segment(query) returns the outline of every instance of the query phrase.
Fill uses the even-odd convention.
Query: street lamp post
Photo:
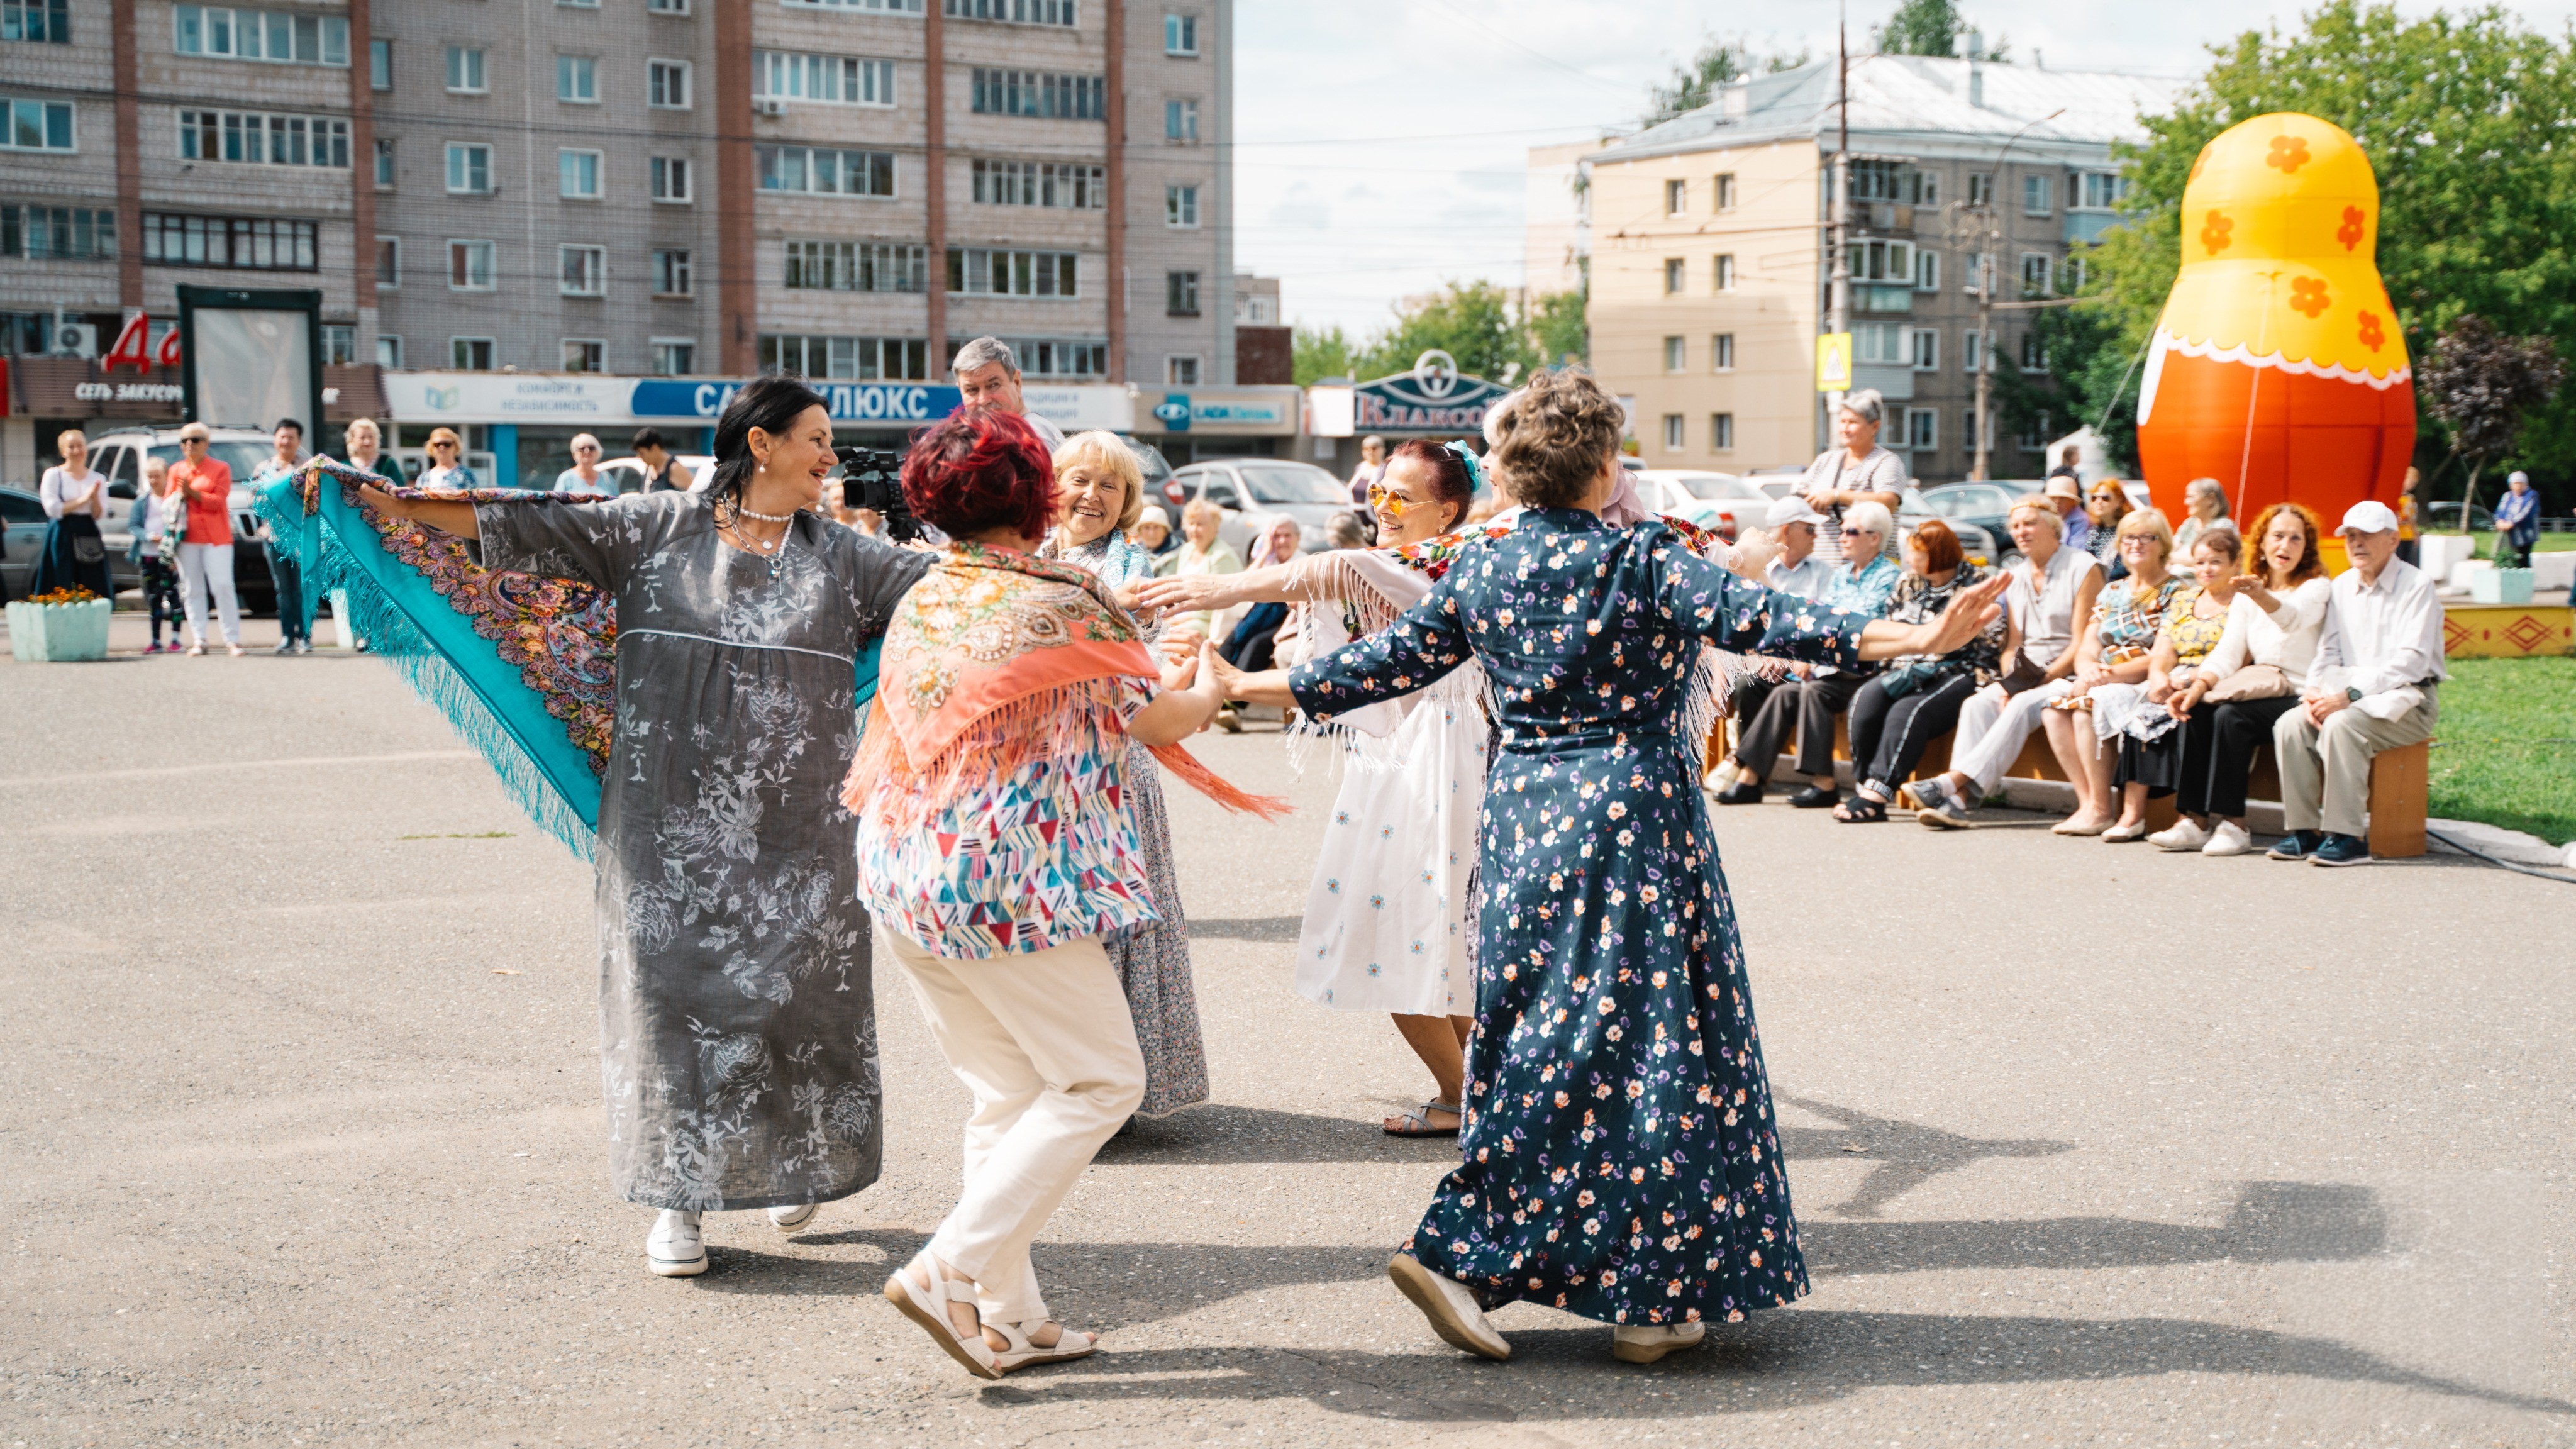
[[[1985,482],[1989,477],[1992,431],[1990,409],[1995,348],[1992,321],[2000,248],[2004,241],[1999,200],[2005,156],[2029,130],[2063,115],[2064,107],[2020,126],[1997,151],[1982,206],[1970,200],[1955,204],[1954,217],[1966,224],[1952,234],[1962,240],[1972,237],[1979,243],[1979,268],[1975,279],[1978,298],[1978,364],[1971,422],[1976,436],[1970,478]]]

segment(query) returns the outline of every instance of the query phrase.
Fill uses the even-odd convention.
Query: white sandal
[[[959,1300],[973,1306],[977,1294],[970,1281],[945,1277],[928,1248],[886,1281],[884,1294],[903,1314],[927,1331],[940,1346],[970,1372],[984,1379],[999,1379],[1003,1374],[995,1365],[995,1355],[979,1331],[970,1337],[960,1335],[946,1313],[946,1303]],[[915,1267],[920,1268],[929,1286],[927,1294],[908,1277]]]
[[[1479,1303],[1464,1284],[1427,1268],[1409,1255],[1400,1253],[1391,1260],[1388,1272],[1397,1289],[1423,1313],[1436,1335],[1453,1346],[1493,1361],[1509,1360],[1512,1351],[1509,1342],[1489,1324]]]
[[[1060,1338],[1054,1346],[1042,1347],[1035,1344],[1024,1327],[1041,1327],[1050,1320],[1036,1320],[1029,1324],[1014,1324],[995,1321],[984,1325],[986,1329],[1000,1332],[1009,1342],[1010,1347],[995,1354],[995,1368],[1005,1374],[1027,1366],[1068,1361],[1088,1356],[1096,1350],[1097,1336],[1060,1327]]]

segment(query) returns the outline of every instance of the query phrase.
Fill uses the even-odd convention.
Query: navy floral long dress
[[[1578,510],[1531,510],[1515,530],[1466,555],[1390,628],[1291,672],[1297,703],[1318,719],[1420,688],[1473,657],[1487,671],[1500,737],[1484,804],[1477,1030],[1468,1053],[1462,1165],[1445,1179],[1405,1251],[1478,1291],[1490,1305],[1524,1297],[1615,1324],[1730,1319],[1804,1295],[1807,1286],[1735,923],[1698,784],[1698,743],[1679,724],[1699,643],[1852,668],[1863,619],[1748,583],[1696,556],[1660,522],[1620,530]]]

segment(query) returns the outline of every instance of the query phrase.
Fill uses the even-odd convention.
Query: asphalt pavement
[[[2576,1313],[2570,1313],[2571,893],[2450,857],[2343,872],[2056,839],[2025,815],[1967,835],[1837,823],[1778,803],[1719,814],[1815,1290],[1649,1369],[1614,1363],[1606,1328],[1525,1304],[1496,1315],[1517,1356],[1489,1365],[1441,1346],[1383,1275],[1455,1145],[1386,1139],[1375,1124],[1430,1086],[1383,1018],[1321,1010],[1293,993],[1289,955],[1333,781],[1291,775],[1275,732],[1201,736],[1203,758],[1243,785],[1292,795],[1301,813],[1267,826],[1170,791],[1216,1100],[1112,1143],[1041,1239],[1037,1262],[1059,1316],[1105,1335],[1094,1359],[985,1385],[964,1375],[878,1293],[950,1202],[965,1103],[882,950],[877,981],[890,1126],[884,1179],[789,1238],[751,1212],[710,1218],[711,1272],[691,1281],[650,1277],[641,1256],[651,1213],[610,1196],[603,1151],[589,870],[519,816],[482,763],[375,658],[324,654],[0,666],[0,981],[9,1027],[0,1110],[0,1449],[62,1445],[1459,1444],[2544,1446],[2576,1444]]]

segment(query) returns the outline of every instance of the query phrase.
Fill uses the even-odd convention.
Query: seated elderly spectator
[[[2092,535],[2092,522],[2085,508],[2085,491],[2072,471],[2051,474],[2043,487],[2043,495],[2059,519],[2063,543],[2085,549]]]
[[[2145,800],[2175,794],[2182,775],[2186,731],[2183,720],[2169,704],[2197,679],[2200,667],[2224,634],[2242,543],[2224,519],[2202,529],[2186,555],[2191,575],[2171,598],[2150,654],[2145,684],[2125,694],[2117,685],[2094,690],[2096,725],[2117,731],[2108,740],[2116,752],[2110,787],[2122,801],[2123,822],[2143,818]]]
[[[2178,689],[2166,708],[2183,722],[2177,804],[2182,816],[2173,826],[2146,838],[2161,849],[2224,857],[2245,854],[2254,848],[2245,820],[2248,779],[2255,750],[2305,689],[2332,590],[2319,558],[2320,523],[2300,504],[2274,504],[2256,517],[2254,538],[2245,545],[2239,575],[2230,581],[2225,630],[2195,676]]]
[[[2383,503],[2368,501],[2351,506],[2338,529],[2354,566],[2334,580],[2310,683],[2297,708],[2283,713],[2272,731],[2282,780],[2284,824],[2291,833],[2272,848],[2270,858],[2334,866],[2364,864],[2372,860],[2364,837],[2371,762],[2378,752],[2427,740],[2437,719],[2437,686],[2447,678],[2443,613],[2430,575],[2396,558],[2397,516]]]
[[[1797,769],[1810,783],[1790,796],[1789,803],[1802,808],[1826,808],[1839,802],[1833,754],[1835,718],[1844,712],[1868,675],[1824,668],[1778,681],[1744,719],[1737,747],[1730,759],[1738,778],[1715,795],[1720,805],[1758,803],[1769,772],[1794,724],[1798,739]],[[1886,508],[1873,500],[1847,505],[1842,524],[1846,562],[1832,567],[1819,603],[1872,618],[1882,615],[1901,572],[1883,551],[1894,521]]]
[[[1265,600],[1245,605],[1223,617],[1231,620],[1218,653],[1243,672],[1259,672],[1271,669],[1280,634],[1290,625],[1289,605]],[[1258,541],[1248,569],[1287,565],[1304,556],[1301,546],[1302,529],[1295,519],[1282,515],[1267,520],[1255,536]],[[1229,734],[1241,731],[1241,716],[1236,705],[1230,702],[1216,714],[1216,723]]]
[[[2076,626],[2089,618],[2104,581],[2098,561],[2081,549],[2067,545],[2053,496],[2029,495],[2013,503],[2006,527],[2024,558],[2005,597],[2016,636],[2003,661],[2003,676],[1971,696],[1960,708],[1947,772],[1903,787],[1920,823],[1941,828],[1968,828],[1971,809],[1994,792],[2039,723],[2046,706],[2072,688]],[[2081,768],[2080,762],[2062,754],[2060,762],[2071,779]]]
[[[1771,502],[1763,528],[1749,533],[1722,565],[1776,590],[1810,600],[1821,600],[1830,580],[1832,565],[1816,553],[1820,527],[1828,521],[1801,496],[1793,493]],[[1796,668],[1784,660],[1755,659],[1736,662],[1745,671],[1732,678],[1727,707],[1733,719],[1748,723],[1758,716],[1771,694]],[[1708,772],[1703,788],[1717,792],[1722,804],[1748,803],[1760,798],[1758,777],[1748,781],[1744,770],[1730,759],[1722,759]]]
[[[2000,614],[1993,624],[1951,654],[1893,658],[1855,692],[1850,707],[1850,734],[1856,786],[1854,797],[1834,807],[1834,819],[1848,823],[1882,822],[1899,783],[1912,773],[1930,742],[1953,728],[1963,701],[2000,675],[2000,654],[2015,642],[2008,614]],[[1920,523],[1903,544],[1907,570],[1890,595],[1883,617],[1917,625],[1940,616],[1953,597],[1985,580],[1988,572],[1966,559],[1954,532],[1938,519]]]
[[[1158,573],[1160,558],[1180,547],[1172,533],[1169,514],[1159,505],[1147,505],[1140,512],[1137,522],[1128,532],[1131,539],[1156,559]]]
[[[2186,518],[2175,528],[2175,551],[2178,558],[2189,560],[2193,557],[2198,538],[2205,529],[2224,524],[2232,534],[2236,530],[2228,512],[2228,504],[2224,488],[2216,479],[2203,477],[2192,481],[2185,488]]]
[[[2137,794],[2135,815],[2116,809],[2110,781],[2117,748],[2110,741],[2122,705],[2132,701],[2146,677],[2150,656],[2167,608],[2182,582],[2169,571],[2172,532],[2160,510],[2146,509],[2125,515],[2117,530],[2119,553],[2129,570],[2127,578],[2104,587],[2078,650],[2071,688],[2042,715],[2054,751],[2063,759],[2072,754],[2082,768],[2070,774],[2078,795],[2077,811],[2051,829],[2060,835],[2105,836],[2115,842],[2144,838],[2144,787]],[[2114,720],[2108,725],[2097,703],[2109,708]]]

